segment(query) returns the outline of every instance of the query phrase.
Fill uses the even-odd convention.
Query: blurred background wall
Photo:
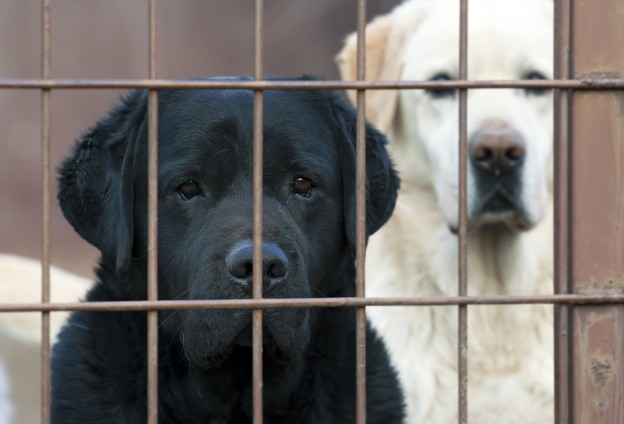
[[[148,78],[148,8],[146,0],[52,0],[52,78]],[[161,0],[158,5],[158,77],[181,79],[190,77],[253,74],[253,0]],[[39,259],[41,250],[41,172],[40,168],[41,118],[41,95],[39,90],[0,90],[0,252],[19,254]],[[265,75],[270,76],[286,76],[312,74],[331,79],[339,78],[334,58],[346,34],[356,30],[356,0],[265,0]],[[41,19],[40,0],[1,0],[0,5],[0,78],[39,78],[41,74]],[[101,117],[119,97],[120,92],[112,90],[53,90],[51,103],[52,161],[54,168],[69,151],[74,139]],[[52,263],[89,277],[98,254],[95,248],[78,237],[62,216],[56,200],[56,173],[54,169],[51,208]],[[368,18],[391,10],[400,0],[368,0]]]

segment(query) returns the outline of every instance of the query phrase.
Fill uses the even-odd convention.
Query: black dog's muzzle
[[[228,279],[232,284],[241,286],[246,294],[252,293],[253,265],[253,240],[244,240],[237,243],[230,249],[225,258],[225,267]],[[263,285],[263,292],[268,295],[277,287],[284,282],[289,270],[289,261],[287,256],[283,249],[275,243],[269,242],[262,242],[262,259],[261,263],[262,269],[261,273]]]

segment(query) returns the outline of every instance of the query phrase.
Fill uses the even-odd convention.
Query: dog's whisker
[[[327,297],[327,295],[319,289],[315,287],[311,287],[312,291],[320,295],[319,297]]]
[[[222,153],[230,151],[232,149],[227,148],[221,149],[223,150],[218,151],[211,156],[208,160],[208,162],[218,155]]]

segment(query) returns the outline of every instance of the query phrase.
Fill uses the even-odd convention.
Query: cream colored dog
[[[40,421],[41,366],[41,314],[37,312],[31,313],[0,313],[0,423],[15,424],[27,424]],[[41,262],[26,258],[7,254],[0,254],[0,303],[36,303],[41,301]],[[92,283],[88,280],[52,266],[50,270],[51,290],[51,301],[56,302],[74,302],[83,298]],[[68,316],[68,312],[55,312],[50,315],[51,336],[52,342]]]
[[[470,295],[518,294],[523,295],[552,293],[553,284],[552,229],[552,96],[549,90],[504,89],[470,90],[468,98],[468,291]],[[371,238],[367,256],[367,297],[437,296],[458,294],[458,93],[453,90],[372,90],[366,93],[366,117],[389,135],[391,152],[402,177],[402,186],[394,215],[379,233]],[[470,423],[545,424],[554,421],[553,321],[551,305],[514,306],[470,306],[468,312],[468,414]],[[409,423],[448,424],[457,421],[457,338],[458,328],[457,307],[372,307],[368,309],[371,320],[385,340],[404,387]],[[366,26],[366,77],[370,80],[451,80],[459,78],[459,0],[410,0]],[[553,47],[553,3],[547,0],[470,0],[468,15],[468,78],[474,80],[552,78]],[[356,79],[356,35],[350,35],[337,59],[344,79]]]

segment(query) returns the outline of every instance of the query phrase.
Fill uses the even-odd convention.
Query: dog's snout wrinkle
[[[526,151],[525,143],[521,135],[516,131],[510,128],[504,128],[500,129],[487,129],[476,132],[471,138],[469,148],[470,159],[473,164],[478,167],[494,174],[498,175],[511,170],[521,165],[524,159]]]
[[[233,280],[247,288],[251,287],[253,272],[253,244],[251,240],[246,240],[234,246],[228,253],[225,259],[226,268]],[[287,275],[289,262],[287,257],[283,250],[274,243],[264,242],[262,245],[262,275],[264,288],[268,288]]]

